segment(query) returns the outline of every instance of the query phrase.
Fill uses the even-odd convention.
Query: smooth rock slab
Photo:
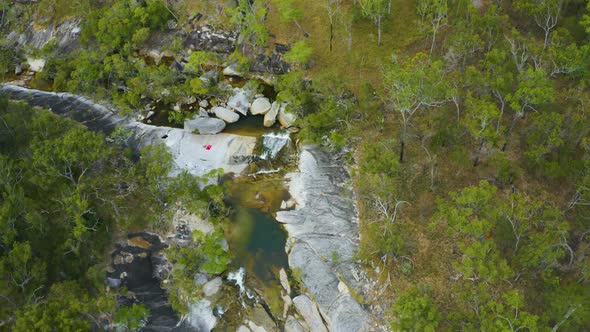
[[[211,134],[215,134],[219,133],[225,129],[226,124],[223,120],[215,118],[204,117],[200,116],[184,122],[184,130],[192,133],[206,135]]]
[[[250,113],[253,115],[263,115],[269,112],[271,108],[271,104],[268,98],[259,98],[255,99],[250,107]]]
[[[308,329],[304,328],[300,322],[296,320],[293,316],[288,316],[284,326],[285,332],[305,332],[309,331]]]
[[[322,319],[317,309],[316,304],[312,301],[305,295],[301,295],[294,298],[293,302],[298,311],[303,317],[309,326],[311,331],[318,332],[328,332],[327,328],[323,323]]]
[[[299,171],[286,175],[289,180],[289,191],[296,204],[294,210],[282,211],[277,212],[276,219],[284,225],[288,235],[288,256],[289,264],[292,269],[299,268],[302,272],[302,283],[314,299],[330,331],[370,331],[370,317],[348,292],[344,292],[342,278],[349,287],[360,293],[364,281],[355,277],[360,269],[355,263],[353,258],[358,242],[358,217],[354,199],[347,189],[348,174],[342,165],[331,159],[329,154],[314,146],[303,146],[299,158]],[[338,254],[339,262],[332,262],[333,252]]]
[[[231,110],[227,109],[228,108],[221,107],[217,106],[219,107],[214,107],[212,110],[215,115],[219,118],[223,120],[228,123],[233,123],[238,121],[239,119],[239,115]]]

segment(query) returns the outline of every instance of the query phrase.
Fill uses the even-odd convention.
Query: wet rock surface
[[[287,176],[290,181],[289,190],[298,206],[293,210],[277,212],[277,221],[284,223],[289,236],[289,264],[292,269],[301,269],[302,281],[310,296],[315,299],[320,312],[330,331],[370,331],[370,318],[368,314],[349,293],[340,293],[339,284],[343,281],[359,292],[364,281],[360,268],[354,261],[354,255],[358,242],[358,218],[353,197],[347,188],[348,174],[341,163],[334,161],[329,155],[316,146],[304,146],[300,152],[299,171]],[[335,252],[339,258],[336,263],[332,259]]]
[[[113,264],[107,275],[107,281],[114,287],[126,286],[130,296],[119,298],[119,305],[130,305],[134,303],[143,303],[150,312],[149,318],[143,331],[171,331],[175,329],[179,319],[167,299],[165,291],[160,288],[160,279],[156,278],[153,272],[162,264],[167,264],[152,254],[168,246],[156,235],[145,232],[128,234],[128,245],[118,245],[111,256]]]

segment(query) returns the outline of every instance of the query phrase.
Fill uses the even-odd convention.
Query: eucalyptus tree
[[[538,26],[544,31],[544,38],[543,51],[547,47],[549,35],[552,29],[556,28],[564,4],[564,0],[517,0],[515,3],[515,7],[524,13],[533,17],[536,24]]]
[[[418,0],[416,7],[416,11],[421,18],[423,22],[427,20],[431,27],[432,39],[430,50],[430,54],[433,53],[436,40],[437,34],[441,26],[445,25],[447,21],[448,7],[447,0]]]
[[[329,49],[331,52],[333,48],[334,30],[334,24],[339,11],[340,11],[340,8],[342,0],[324,0],[323,5],[325,7],[328,17],[330,25],[329,45]]]
[[[372,20],[377,27],[378,39],[378,45],[381,45],[382,37],[382,22],[385,17],[389,14],[389,5],[388,0],[358,0],[358,2],[361,7],[363,15],[364,16]]]
[[[383,98],[386,110],[399,113],[401,126],[399,160],[403,163],[408,128],[415,115],[424,110],[437,108],[452,100],[454,91],[446,77],[443,62],[439,60],[431,60],[427,54],[419,53],[413,57],[406,57],[399,59],[394,59],[391,64],[384,66],[383,73],[383,82],[385,91]]]

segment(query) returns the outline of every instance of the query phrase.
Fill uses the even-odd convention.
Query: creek
[[[166,239],[144,232],[129,235],[126,245],[118,244],[112,255],[113,268],[108,273],[109,283],[116,285],[122,281],[134,295],[134,299],[121,298],[120,303],[129,304],[138,301],[150,309],[151,314],[144,331],[194,330],[206,330],[215,325],[214,331],[235,330],[246,322],[272,330],[280,330],[284,305],[281,295],[282,290],[278,272],[282,269],[288,272],[288,262],[285,250],[287,235],[282,225],[276,221],[275,216],[283,201],[290,199],[283,178],[292,157],[291,140],[288,131],[275,128],[263,128],[261,116],[250,116],[228,126],[224,132],[254,138],[257,142],[253,152],[260,159],[246,168],[246,176],[225,178],[230,188],[227,202],[233,211],[225,233],[233,259],[229,271],[233,275],[241,275],[239,285],[227,274],[223,276],[222,294],[211,299],[198,302],[193,305],[188,317],[179,317],[171,308],[164,291],[159,287],[159,279],[154,276],[157,269],[166,263],[159,250],[166,247]],[[63,93],[53,93],[7,85],[3,85],[1,89],[15,99],[25,100],[34,105],[48,108],[54,113],[71,118],[85,124],[89,129],[109,134],[116,126],[121,125],[140,131],[134,139],[139,146],[168,140],[177,129],[139,124],[114,114],[104,107],[93,103],[87,99]],[[219,317],[212,316],[215,309]]]

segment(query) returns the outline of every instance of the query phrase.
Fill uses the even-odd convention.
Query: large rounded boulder
[[[223,120],[228,123],[233,123],[238,121],[239,119],[239,114],[238,114],[233,111],[223,107],[214,107],[212,111],[216,116],[217,117]]]
[[[190,132],[200,134],[215,134],[219,133],[225,129],[226,123],[222,120],[217,118],[201,117],[197,117],[190,120],[184,121],[184,130]]]

